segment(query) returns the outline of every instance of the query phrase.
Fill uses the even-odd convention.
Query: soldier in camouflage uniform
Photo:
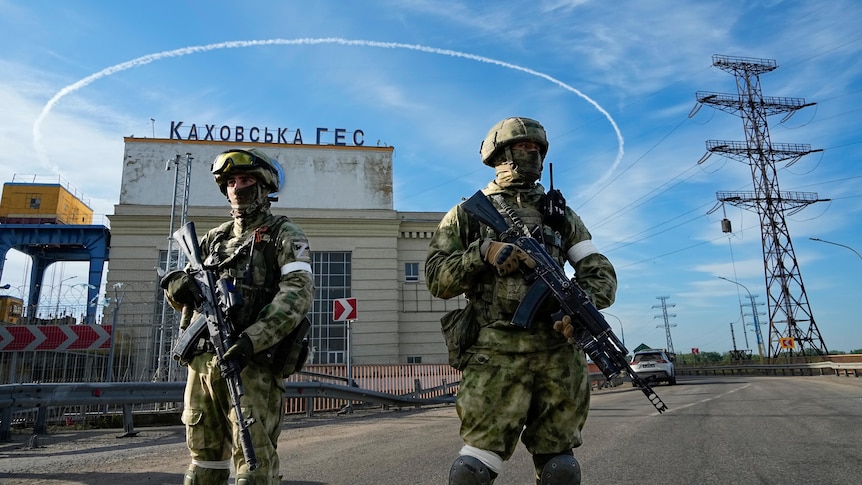
[[[260,150],[253,148],[249,150],[230,150],[219,155],[211,165],[215,181],[230,203],[233,219],[209,231],[200,243],[205,266],[215,265],[219,277],[228,277],[241,294],[243,305],[230,316],[235,329],[235,343],[224,355],[226,360],[236,359],[243,368],[240,375],[245,391],[240,403],[245,418],[254,420],[250,431],[259,466],[251,472],[239,444],[238,425],[230,404],[230,397],[211,345],[204,337],[198,340],[198,346],[189,362],[182,420],[185,425],[192,462],[185,474],[184,485],[228,484],[231,462],[236,470],[236,485],[280,484],[281,474],[276,447],[284,412],[285,386],[283,377],[303,362],[290,362],[283,366],[272,364],[274,348],[284,349],[285,339],[296,338],[294,332],[311,308],[314,292],[309,244],[302,230],[285,217],[274,216],[270,210],[271,195],[280,190],[280,170],[274,161]],[[173,271],[161,281],[168,300],[174,308],[183,311],[183,328],[188,326],[194,304],[195,282],[183,271]]]
[[[538,485],[580,484],[580,468],[571,450],[582,444],[581,431],[588,413],[590,394],[584,351],[567,342],[574,329],[568,316],[554,323],[550,315],[560,309],[556,301],[546,301],[538,311],[528,331],[509,323],[528,286],[518,267],[536,263],[516,246],[496,241],[498,235],[457,206],[445,215],[432,238],[426,261],[427,286],[434,296],[446,299],[465,294],[469,308],[460,315],[464,324],[454,326],[460,334],[446,337],[462,344],[455,364],[463,370],[456,408],[461,421],[460,434],[465,444],[450,470],[449,485],[491,484],[515,450],[519,437],[533,457]],[[599,309],[612,305],[616,289],[616,274],[609,260],[597,251],[583,222],[560,197],[550,197],[539,183],[548,146],[545,128],[535,120],[517,117],[504,120],[493,126],[479,149],[483,163],[496,169],[496,177],[482,191],[511,225],[515,216],[543,241],[548,251],[562,267],[567,260],[575,270],[575,278]]]

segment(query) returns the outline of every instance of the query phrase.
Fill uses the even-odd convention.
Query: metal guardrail
[[[0,385],[0,441],[9,441],[13,410],[37,409],[37,416],[33,434],[46,434],[47,408],[67,406],[92,406],[97,407],[122,405],[124,436],[136,436],[131,408],[133,404],[182,402],[186,382],[119,382],[109,383],[98,382],[94,383],[35,383]],[[305,412],[309,417],[313,412],[312,401],[316,398],[326,398],[347,401],[349,407],[355,402],[396,408],[455,403],[455,397],[451,389],[457,389],[459,382],[448,384],[422,390],[417,381],[413,392],[401,396],[347,385],[345,378],[343,384],[314,381],[286,382],[285,398],[308,399]],[[598,389],[620,385],[621,379],[608,382],[601,373],[589,373],[591,388]],[[323,377],[339,380],[338,376],[331,376],[302,371],[310,377]],[[435,397],[421,397],[428,394]]]
[[[0,385],[0,441],[7,441],[10,436],[13,409],[38,409],[37,423],[34,427],[34,434],[44,434],[46,430],[45,422],[48,407],[84,405],[95,406],[122,405],[125,436],[135,436],[131,408],[133,404],[182,402],[186,382],[124,382],[120,383],[68,383],[20,384]],[[286,398],[309,398],[324,397],[369,403],[390,407],[413,407],[427,405],[455,403],[455,397],[451,395],[423,398],[423,394],[438,392],[457,385],[449,384],[436,388],[416,391],[407,395],[396,395],[338,384],[319,382],[286,382]],[[313,406],[307,406],[309,414]]]
[[[16,384],[0,386],[0,409],[15,408],[50,407],[64,405],[90,405],[94,406],[151,403],[182,402],[185,382],[139,382],[135,383],[77,383],[55,384]],[[417,406],[421,405],[455,403],[454,395],[426,398],[421,398],[414,393],[402,396],[337,384],[318,382],[287,382],[285,396],[291,398],[327,397],[331,398],[366,402],[393,407]],[[432,393],[437,388],[425,390],[421,393]]]
[[[120,382],[115,383],[33,383],[0,385],[0,409],[17,408],[48,407],[71,405],[112,405],[175,402],[182,402],[185,382]]]
[[[773,375],[792,376],[796,375],[805,376],[833,374],[837,376],[845,376],[860,377],[862,373],[862,362],[841,363],[826,361],[824,362],[785,364],[748,364],[692,367],[688,366],[677,366],[676,371],[677,375]]]

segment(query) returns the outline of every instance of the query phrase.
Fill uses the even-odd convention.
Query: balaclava
[[[507,146],[500,155],[495,166],[496,174],[495,182],[502,187],[528,188],[532,186],[536,181],[540,179],[543,167],[543,160],[540,150],[533,151],[513,150],[511,146]]]
[[[231,216],[235,218],[248,218],[253,216],[270,207],[270,203],[267,191],[260,182],[256,178],[256,183],[242,188],[235,191],[237,202],[231,204]]]

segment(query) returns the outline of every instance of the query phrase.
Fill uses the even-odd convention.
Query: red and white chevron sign
[[[333,321],[337,322],[339,321],[356,320],[357,316],[357,298],[342,298],[333,300]]]
[[[58,325],[36,326],[12,325],[0,325],[0,352],[25,351],[61,351],[106,349],[110,348],[111,325]]]

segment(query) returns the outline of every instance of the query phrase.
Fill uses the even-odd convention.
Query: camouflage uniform
[[[590,394],[584,353],[553,328],[552,313],[559,310],[557,302],[550,297],[538,311],[530,329],[526,330],[510,325],[511,317],[529,287],[520,271],[501,276],[484,258],[480,248],[484,240],[498,236],[457,205],[447,213],[439,224],[430,244],[425,267],[427,286],[434,296],[446,299],[465,294],[479,329],[475,343],[467,350],[468,360],[462,374],[456,408],[461,421],[460,435],[467,446],[493,453],[506,461],[513,455],[519,437],[533,456],[571,453],[571,449],[582,444],[581,431],[588,413]],[[598,308],[605,308],[613,302],[616,289],[616,276],[611,263],[600,253],[582,248],[593,247],[590,234],[579,217],[569,207],[565,208],[564,221],[552,228],[543,217],[541,207],[545,191],[539,183],[531,183],[505,187],[492,180],[482,191],[511,225],[512,220],[495,198],[499,197],[531,231],[540,225],[547,251],[562,267],[567,260],[574,266],[577,282],[589,294]]]
[[[239,331],[250,337],[257,353],[240,374],[245,392],[241,400],[243,416],[255,420],[250,430],[259,465],[251,474],[256,485],[280,482],[280,467],[276,447],[283,417],[285,384],[280,369],[273,369],[260,351],[273,346],[293,330],[310,309],[313,298],[313,284],[311,274],[305,271],[292,271],[282,275],[280,270],[296,262],[311,263],[307,239],[297,226],[289,222],[281,222],[267,211],[255,216],[252,220],[236,219],[208,232],[201,242],[202,252],[227,263],[220,271],[220,276],[234,278],[245,303],[232,319]],[[220,373],[215,355],[211,352],[203,352],[193,358],[189,365],[182,420],[187,430],[187,443],[194,463],[224,466],[230,458],[238,475],[249,473],[239,442],[239,429],[225,382]],[[249,264],[250,240],[254,241],[253,260]],[[274,245],[276,252],[267,251],[265,245]],[[274,254],[275,261],[266,261],[269,254]],[[236,248],[245,247],[235,255]],[[267,280],[274,283],[266,287]],[[224,474],[224,484],[229,476]]]
[[[233,219],[209,231],[199,243],[205,268],[214,268],[217,277],[231,281],[243,304],[230,310],[233,344],[224,354],[225,360],[238,362],[244,393],[239,402],[244,419],[254,421],[248,428],[259,466],[250,471],[240,444],[240,429],[227,384],[221,373],[214,349],[207,339],[199,339],[193,356],[189,359],[182,420],[186,426],[188,447],[193,460],[183,482],[188,485],[227,484],[232,461],[238,485],[280,484],[280,466],[276,448],[284,411],[284,376],[295,370],[304,356],[285,353],[287,347],[278,344],[298,339],[292,333],[301,323],[311,308],[314,294],[310,249],[305,233],[285,216],[277,217],[270,212],[270,203],[284,181],[280,165],[259,149],[229,150],[217,156],[211,168],[216,183],[231,205]],[[175,270],[164,277],[162,283],[168,302],[177,310],[183,309],[182,329],[192,321],[191,310],[197,304],[194,287],[188,274]],[[279,359],[281,355],[293,355],[292,359]]]

